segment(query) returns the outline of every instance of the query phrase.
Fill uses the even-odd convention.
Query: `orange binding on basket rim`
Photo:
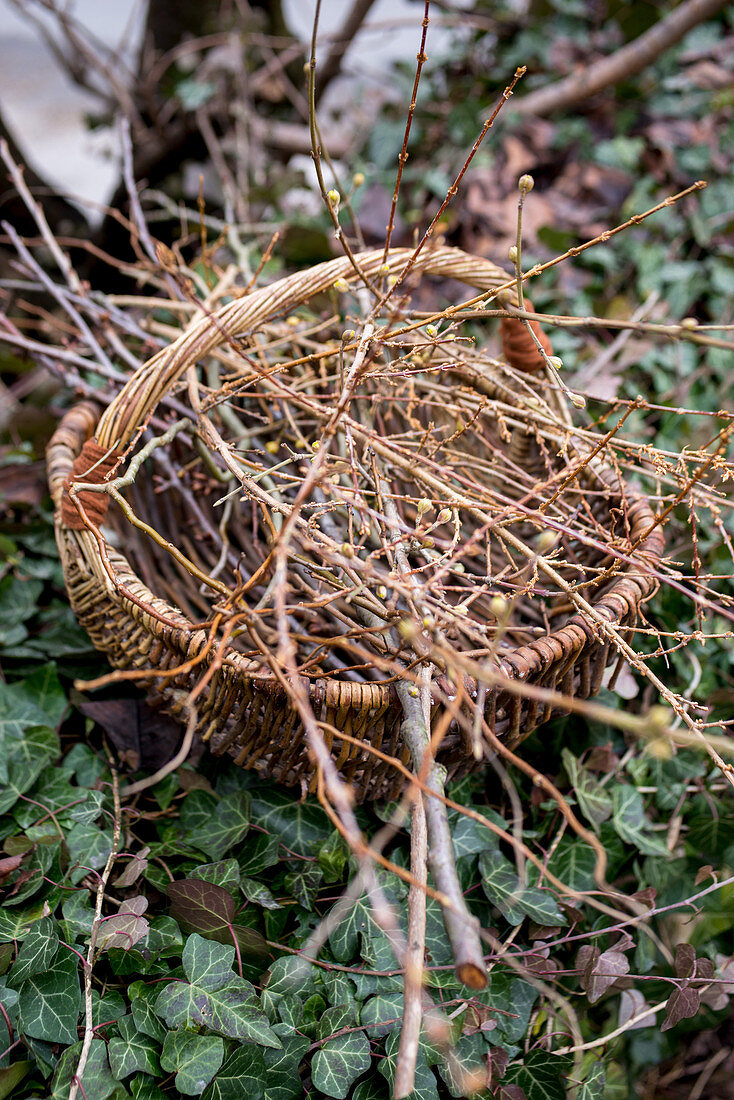
[[[70,486],[77,481],[83,481],[93,484],[102,484],[120,461],[120,455],[106,447],[102,446],[93,437],[85,442],[81,452],[74,462],[71,472],[66,479],[61,504],[61,516],[63,524],[74,530],[83,530],[87,526],[69,493]],[[103,522],[111,499],[107,493],[81,490],[76,496],[88,519],[96,526]]]
[[[526,322],[517,317],[502,317],[500,329],[503,353],[510,366],[526,373],[536,373],[544,368],[544,361],[528,329]],[[553,355],[550,338],[544,333],[537,321],[530,321],[530,326],[549,357]],[[528,312],[533,312],[532,302],[526,298],[524,302],[525,308]]]

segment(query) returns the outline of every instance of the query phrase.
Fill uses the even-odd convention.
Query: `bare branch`
[[[538,90],[513,102],[513,110],[521,114],[541,116],[570,108],[587,101],[603,90],[641,72],[659,56],[676,43],[691,29],[728,5],[725,0],[685,0],[659,22],[632,42],[608,57],[590,64],[557,83]]]

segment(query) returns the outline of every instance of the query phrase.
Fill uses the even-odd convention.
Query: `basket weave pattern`
[[[216,665],[198,701],[197,730],[216,755],[227,753],[238,763],[291,786],[311,781],[313,771],[302,727],[285,690],[267,667],[232,648],[212,647],[208,632],[147,586],[124,555],[100,539],[98,526],[109,498],[103,493],[77,491],[87,522],[68,493],[73,480],[101,481],[117,463],[134,437],[191,364],[199,362],[217,345],[254,330],[267,319],[285,313],[352,272],[347,261],[334,260],[233,301],[192,325],[181,337],[140,368],[105,412],[86,402],[65,416],[48,449],[48,474],[57,513],[57,537],[68,591],[75,614],[95,645],[119,669],[181,670],[176,675],[145,681],[150,699],[174,715],[182,716],[188,693],[212,664]],[[494,669],[509,678],[585,699],[599,690],[607,664],[617,656],[598,624],[600,620],[622,629],[634,626],[641,605],[654,589],[653,567],[663,551],[662,535],[647,500],[624,484],[616,472],[597,460],[591,464],[593,480],[605,496],[595,507],[603,524],[605,515],[623,516],[625,535],[631,549],[596,592],[592,584],[585,597],[594,607],[596,623],[578,612],[547,634],[497,654]],[[318,677],[304,681],[312,707],[341,774],[359,797],[394,797],[404,783],[391,762],[338,736],[343,733],[405,763],[410,763],[399,733],[403,716],[393,684]],[[550,703],[525,698],[500,687],[486,690],[485,716],[489,726],[511,746],[547,721],[553,711]],[[485,292],[507,283],[507,274],[486,261],[449,248],[438,248],[419,259],[418,269],[464,281]],[[466,726],[459,724],[447,731],[438,754],[450,778],[478,765]],[[381,251],[359,256],[361,269],[373,277],[384,263]],[[388,258],[389,270],[399,273],[411,253],[395,249]],[[528,436],[514,433],[512,444],[520,461]],[[477,684],[466,682],[467,699],[476,698]],[[441,709],[435,696],[434,715]]]

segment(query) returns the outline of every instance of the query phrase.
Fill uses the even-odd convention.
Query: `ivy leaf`
[[[166,986],[159,994],[155,1004],[155,1012],[164,1019],[170,1027],[205,1026],[228,1037],[251,1041],[266,1046],[281,1047],[281,1042],[271,1029],[266,1017],[260,1010],[253,987],[233,972],[234,948],[215,945],[195,934],[188,939],[183,955],[183,965],[190,982],[176,982]]]
[[[43,713],[45,717],[45,724],[56,730],[69,709],[69,703],[65,692],[58,678],[56,662],[51,662],[36,669],[23,680],[24,691],[32,698],[35,704]]]
[[[385,1100],[385,1092],[384,1087],[379,1082],[368,1079],[357,1085],[352,1094],[351,1100]],[[420,1095],[416,1090],[411,1095],[411,1100],[413,1100]]]
[[[235,912],[235,903],[231,893],[219,886],[202,880],[184,879],[167,884],[167,892],[171,902],[171,915],[184,930],[196,932],[209,939],[224,943],[232,943],[235,936],[242,954],[261,956],[269,954],[267,944],[263,937],[253,929],[234,924]]]
[[[593,890],[595,886],[594,874],[596,866],[596,857],[593,849],[582,840],[563,837],[548,863],[549,870],[566,885],[579,892]],[[532,865],[527,868],[529,876],[535,877],[538,873],[536,868]]]
[[[98,1028],[102,1025],[110,1026],[117,1023],[126,1013],[126,1003],[124,998],[120,993],[108,989],[102,996],[94,988],[91,993],[92,1003],[92,1018],[94,1027]]]
[[[197,828],[186,832],[186,840],[203,851],[214,860],[220,860],[228,850],[243,839],[249,829],[250,800],[246,792],[235,791],[223,796],[214,809]],[[192,792],[196,794],[205,792]]]
[[[158,1076],[160,1069],[158,1055],[158,1046],[152,1038],[140,1032],[132,1015],[125,1015],[119,1021],[119,1035],[110,1039],[108,1049],[110,1066],[114,1077],[120,1080],[136,1072],[142,1072]]]
[[[245,1097],[249,1100],[263,1100],[265,1085],[265,1064],[261,1048],[249,1044],[239,1048],[230,1056],[202,1096],[202,1100],[241,1100]],[[299,1090],[301,1085],[299,1077]]]
[[[15,1089],[34,1067],[32,1062],[28,1061],[20,1061],[14,1063],[10,1066],[0,1069],[0,1100],[5,1100]]]
[[[59,944],[59,938],[55,930],[53,921],[46,916],[34,924],[31,928],[22,946],[8,977],[8,983],[11,987],[18,988],[25,979],[48,970],[57,952]]]
[[[63,901],[61,907],[66,928],[66,937],[73,941],[77,937],[86,937],[90,936],[95,916],[94,910],[91,905],[88,893],[84,891],[76,891]]]
[[[182,964],[189,981],[208,991],[214,991],[222,988],[231,982],[234,976],[233,966],[235,954],[235,948],[209,941],[196,934],[192,934],[187,940],[182,955]]]
[[[613,809],[612,798],[606,788],[600,784],[590,771],[581,764],[578,760],[567,748],[562,748],[562,760],[569,779],[578,799],[580,808],[595,829],[612,815]]]
[[[0,908],[0,944],[25,939],[34,923],[45,915],[46,907],[44,903],[38,903],[26,909],[18,911]]]
[[[89,868],[96,870],[104,867],[112,850],[113,839],[111,831],[102,830],[94,825],[78,823],[66,834],[66,843],[72,862],[78,865],[76,875],[81,879],[87,872]]]
[[[666,1004],[666,1016],[659,1030],[666,1031],[677,1025],[681,1020],[694,1017],[698,1013],[700,1006],[700,992],[689,985],[684,985],[673,990]]]
[[[174,919],[168,915],[163,915],[154,918],[151,922],[147,939],[146,946],[152,957],[157,958],[162,955],[171,956],[180,956],[184,940],[180,927]]]
[[[498,1100],[528,1100],[524,1091],[519,1085],[513,1083],[507,1084],[503,1083],[500,1087],[497,1094]]]
[[[134,1100],[168,1100],[165,1094],[159,1089],[150,1076],[143,1074],[139,1074],[132,1077],[128,1084],[129,1088]]]
[[[187,841],[190,834],[202,827],[216,814],[218,802],[217,798],[211,790],[204,790],[199,788],[191,791],[183,801],[180,812],[180,826]]]
[[[391,993],[379,994],[369,999],[363,1004],[360,1014],[360,1022],[366,1029],[367,1033],[370,1037],[383,1036],[387,1034],[401,1022],[403,1010],[403,993],[396,991]]]
[[[479,1087],[486,1085],[488,1072],[486,1039],[480,1031],[469,1034],[462,1034],[453,1045],[452,1057],[439,1064],[439,1071],[447,1085],[450,1093],[454,1097],[464,1097],[478,1091]]]
[[[268,993],[282,995],[293,993],[302,993],[312,988],[320,976],[316,967],[304,958],[296,955],[285,955],[276,959],[270,968],[266,986]]]
[[[148,921],[141,915],[147,910],[148,900],[143,895],[124,900],[117,913],[102,922],[98,936],[97,943],[100,950],[108,950],[113,947],[128,950],[141,940],[148,934],[149,926]]]
[[[236,859],[231,858],[209,864],[203,864],[196,867],[189,872],[188,878],[207,881],[227,890],[236,898],[240,882],[240,869]]]
[[[11,633],[15,627],[21,627],[32,617],[43,588],[43,581],[32,579],[22,579],[9,574],[0,581],[0,627],[2,628],[4,644],[8,644],[6,634],[15,639],[15,632]],[[17,640],[27,636],[25,631]]]
[[[688,978],[693,977],[696,971],[696,958],[695,949],[691,944],[685,943],[680,943],[676,945],[675,954],[675,973],[678,978]]]
[[[328,1001],[332,1005],[347,1004],[355,1001],[355,986],[352,977],[342,972],[318,972],[318,977],[322,980]]]
[[[264,1100],[291,1100],[302,1097],[304,1090],[298,1068],[309,1048],[309,1040],[302,1036],[295,1035],[283,1040],[282,1049],[264,1048],[262,1052],[265,1069],[265,1079]]]
[[[90,1047],[87,1062],[82,1075],[79,1096],[85,1096],[87,1100],[107,1100],[119,1087],[109,1068],[106,1045],[101,1039],[92,1039]],[[72,1078],[77,1071],[82,1044],[75,1042],[73,1046],[67,1048],[59,1061],[54,1081],[52,1100],[68,1100]]]
[[[48,727],[48,719],[46,713],[36,702],[32,689],[28,690],[24,681],[11,684],[0,681],[0,744],[5,749],[0,755],[0,782],[7,782],[7,758],[4,754],[8,752],[13,745],[21,741],[26,730],[34,726]]]
[[[611,948],[599,954],[590,969],[587,988],[588,996],[590,1003],[596,1003],[615,982],[629,972],[630,964],[625,954],[617,949]]]
[[[613,793],[614,812],[613,817],[613,825],[622,840],[638,849],[642,854],[653,856],[657,855],[668,856],[668,851],[664,841],[650,832],[650,824],[645,816],[643,797],[636,788],[627,784],[616,784]]]
[[[325,1043],[314,1055],[311,1068],[313,1085],[327,1096],[343,1100],[356,1078],[369,1069],[371,1061],[369,1041],[363,1031],[358,1031],[340,1036]]]
[[[526,915],[530,917],[538,924],[552,926],[565,925],[567,921],[553,897],[549,892],[533,886],[522,888],[512,865],[498,849],[494,848],[482,853],[479,858],[479,867],[483,877],[482,886],[485,894],[492,904],[498,907],[509,922],[514,925],[520,924]]]
[[[631,989],[621,991],[618,1024],[620,1028],[625,1027],[632,1018],[637,1016],[649,1007],[644,995],[638,990]],[[625,1030],[633,1030],[647,1027],[650,1023],[650,1016],[630,1025]]]
[[[190,983],[174,983],[165,987],[158,996],[155,1006],[156,1013],[163,1018],[170,1027],[199,1027],[204,1026],[229,1038],[244,1040],[265,1046],[280,1047],[281,1041],[272,1030],[264,1014],[260,1011],[257,1000],[241,979],[236,979],[240,985],[233,984],[227,988],[208,992]]]
[[[185,1095],[200,1095],[220,1068],[224,1059],[224,1042],[220,1037],[196,1035],[181,1030],[167,1033],[161,1055],[161,1067],[166,1071],[176,1073],[175,1084],[179,1092]]]
[[[284,882],[285,888],[298,902],[306,911],[312,911],[315,899],[321,887],[323,878],[323,872],[319,866],[306,864],[287,874]]]
[[[523,1089],[528,1100],[565,1100],[567,1094],[564,1079],[567,1064],[562,1058],[538,1051],[531,1051],[525,1058],[522,1064],[509,1067],[503,1080],[503,1087],[513,1084]]]
[[[576,1089],[575,1100],[603,1100],[606,1081],[606,1073],[603,1061],[595,1058],[591,1064],[584,1080]]]
[[[318,854],[318,850],[331,834],[332,826],[324,812],[312,802],[296,802],[291,795],[281,790],[262,785],[251,790],[252,812],[256,816],[259,826],[278,837],[284,845],[299,855],[309,856]]]
[[[343,875],[348,855],[348,850],[343,839],[337,830],[334,830],[330,836],[318,850],[318,862],[327,883],[334,883],[340,880]]]
[[[497,845],[499,839],[489,828],[474,819],[462,814],[454,812],[449,815],[451,830],[451,837],[455,855],[457,859],[463,856],[481,853],[489,848]],[[506,828],[507,822],[493,811],[482,808],[481,813],[501,828]]]
[[[33,784],[47,765],[58,757],[60,747],[58,738],[54,730],[44,725],[31,725],[24,729],[20,739],[15,741],[6,740],[4,752],[0,753],[6,765],[4,784],[0,790],[0,813],[6,813]]]
[[[69,951],[58,955],[50,967],[44,973],[25,979],[19,990],[19,1026],[22,1031],[32,1037],[46,1041],[67,1044],[76,1043],[76,1028],[81,1006],[81,994],[79,982],[77,957]]]
[[[292,1100],[304,1096],[304,1087],[297,1068],[309,1046],[308,1040],[297,1035],[284,1041],[282,1049],[260,1048],[249,1044],[238,1049],[226,1062],[202,1096],[202,1100],[241,1100],[244,1096],[249,1100]]]
[[[382,938],[386,940],[379,926],[375,923],[371,908],[364,897],[354,903],[331,933],[329,937],[329,944],[338,962],[349,962],[358,951],[360,936],[365,947],[370,944],[378,948]],[[396,961],[390,949],[386,966],[375,966],[374,969],[389,969],[395,966]]]
[[[166,1029],[155,1014],[153,1004],[159,992],[158,988],[154,986],[147,986],[142,982],[135,982],[127,988],[130,999],[132,1016],[137,1030],[161,1043],[165,1039]]]
[[[282,908],[281,904],[277,901],[269,888],[263,883],[257,880],[246,877],[241,877],[240,886],[243,894],[247,900],[266,909],[278,909]]]
[[[299,993],[304,1000],[306,994],[315,986],[320,977],[315,967],[300,956],[288,955],[277,958],[270,968],[262,995],[262,1002],[265,1010],[273,1019],[278,1002],[284,997]]]
[[[2,1047],[0,1051],[0,1067],[6,1068],[9,1064],[9,1049],[14,1038],[12,1031],[17,1020],[17,1012],[18,996],[17,992],[7,987],[4,981],[0,981],[0,1003],[5,1012],[0,1013],[0,1043]]]
[[[276,865],[279,861],[280,844],[277,836],[259,832],[250,835],[246,846],[239,856],[239,867],[242,875],[253,876],[259,874],[269,867]]]
[[[345,1028],[351,1027],[357,1023],[357,1009],[354,1001],[334,1006],[327,1009],[319,1019],[317,1034],[319,1039],[329,1039]]]
[[[148,866],[147,856],[151,850],[146,846],[139,852],[134,854],[127,864],[124,869],[113,881],[113,885],[123,888],[127,888],[135,885],[139,877],[144,874]]]
[[[511,1015],[500,1014],[497,1019],[497,1030],[494,1034],[500,1035],[509,1043],[519,1043],[526,1035],[532,1009],[537,997],[537,992],[528,982],[505,971],[492,971],[489,988],[480,995],[479,999],[490,1007],[501,1005],[511,1006]]]
[[[104,772],[104,765],[88,745],[79,742],[73,746],[64,758],[64,767],[72,770],[77,782],[80,787],[92,788]]]

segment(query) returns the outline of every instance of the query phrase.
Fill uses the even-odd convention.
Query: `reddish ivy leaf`
[[[141,915],[147,910],[148,902],[143,895],[124,900],[118,913],[103,920],[99,933],[97,941],[100,950],[108,950],[113,947],[128,950],[146,936],[149,930],[149,921]]]
[[[637,901],[651,909],[654,908],[657,895],[657,890],[653,887],[647,887],[634,893],[632,896]]]
[[[676,945],[675,954],[675,973],[678,978],[689,978],[694,976],[696,965],[696,960],[695,949],[689,943],[680,943]]]
[[[600,954],[600,949],[595,946],[585,944],[579,949],[576,959],[576,965],[580,972],[579,982],[582,989],[587,990],[591,979],[593,968]]]
[[[167,891],[171,904],[171,914],[184,931],[197,932],[205,938],[229,945],[236,941],[242,954],[263,956],[269,954],[266,940],[253,929],[235,924],[235,903],[230,893],[222,887],[204,880],[190,878],[168,883]]]
[[[488,1071],[488,1084],[492,1084],[504,1077],[509,1061],[509,1055],[507,1051],[500,1047],[491,1047],[487,1055]]]
[[[666,1004],[666,1017],[661,1027],[661,1031],[665,1031],[675,1026],[682,1020],[695,1016],[700,1006],[700,992],[689,985],[685,985],[681,988],[676,988],[669,998]]]
[[[4,882],[12,873],[20,867],[23,859],[23,854],[10,856],[0,859],[0,882]]]
[[[168,884],[167,893],[171,902],[171,914],[178,922],[191,926],[185,930],[198,932],[202,934],[228,927],[235,919],[235,903],[230,893],[221,887],[200,879],[184,879]]]
[[[629,962],[625,955],[615,947],[601,953],[596,960],[592,968],[587,992],[590,1003],[596,1003],[611,986],[621,977],[625,976],[629,971],[630,967]]]
[[[497,1094],[498,1100],[527,1100],[526,1094],[522,1088],[515,1084],[501,1085],[501,1087]]]

